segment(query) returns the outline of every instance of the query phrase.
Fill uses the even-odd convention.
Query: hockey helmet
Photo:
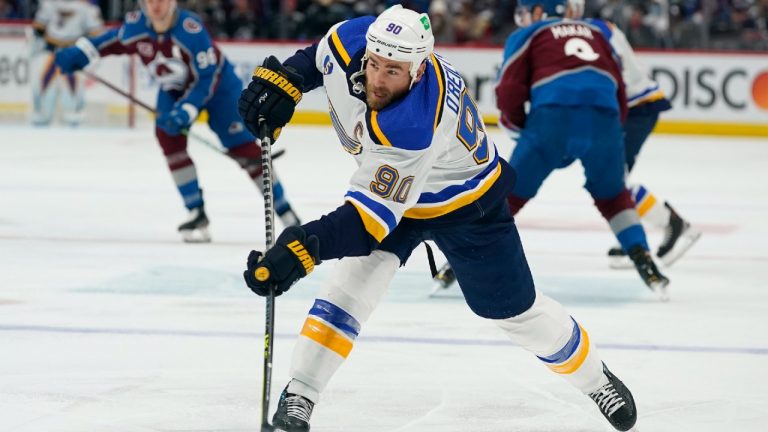
[[[381,13],[369,27],[366,33],[366,56],[370,53],[392,60],[412,63],[409,70],[412,86],[415,81],[419,67],[432,53],[434,48],[434,38],[429,18],[426,13],[420,13],[404,8],[399,4],[391,7]]]
[[[565,15],[569,0],[518,0],[518,5],[515,12],[515,21],[518,26],[525,27],[529,25],[533,22],[552,17],[561,17]]]

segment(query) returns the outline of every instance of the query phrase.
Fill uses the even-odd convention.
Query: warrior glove
[[[301,87],[303,83],[303,77],[290,68],[283,66],[275,56],[267,57],[262,66],[257,67],[253,73],[252,80],[246,89],[242,91],[238,105],[239,112],[245,124],[254,135],[259,136],[259,128],[261,120],[266,123],[269,135],[274,141],[279,135],[281,130],[291,118],[299,101],[302,97]]]
[[[275,245],[264,254],[258,251],[250,251],[247,262],[247,269],[244,273],[245,282],[253,292],[261,296],[267,296],[270,292],[270,286],[274,286],[274,293],[276,297],[289,289],[293,284],[313,271],[315,265],[320,263],[319,254],[319,239],[316,235],[307,236],[303,228],[296,226],[285,229],[277,239]]]

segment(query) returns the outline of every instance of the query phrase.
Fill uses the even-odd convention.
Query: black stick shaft
[[[261,420],[262,432],[272,431],[272,427],[269,422],[269,412],[272,372],[274,329],[275,303],[274,287],[270,287],[270,294],[266,297],[264,355],[262,398],[262,416]],[[263,195],[264,199],[266,238],[266,250],[270,249],[274,244],[274,224],[275,216],[272,178],[271,141],[266,123],[262,122],[259,131],[262,154]]]

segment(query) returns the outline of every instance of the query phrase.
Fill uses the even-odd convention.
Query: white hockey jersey
[[[366,41],[365,34],[374,17],[361,17],[335,25],[318,44],[315,59],[317,69],[323,73],[323,84],[327,93],[332,121],[344,149],[355,158],[358,168],[352,177],[345,199],[355,206],[369,234],[379,242],[391,232],[403,217],[407,218],[439,221],[457,217],[467,206],[476,212],[482,199],[498,201],[511,185],[513,174],[501,175],[511,169],[499,157],[496,147],[486,134],[483,120],[460,74],[446,61],[435,53],[430,57],[424,76],[405,96],[380,111],[372,110],[365,103],[364,85],[355,79],[354,74],[361,70]]]
[[[622,72],[622,76],[625,83],[628,106],[633,107],[645,103],[656,101],[666,97],[656,81],[651,79],[648,72],[641,64],[623,32],[612,23],[598,19],[588,19],[587,21],[599,27],[621,59]]]
[[[39,32],[43,34],[46,42],[55,47],[71,46],[80,36],[94,35],[104,27],[99,7],[85,0],[45,0],[41,4],[36,14],[32,25]]]

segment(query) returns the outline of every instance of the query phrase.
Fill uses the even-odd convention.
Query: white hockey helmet
[[[402,5],[397,4],[382,12],[369,27],[366,33],[366,47],[367,51],[387,59],[411,63],[410,72],[412,86],[416,78],[417,72],[421,64],[432,54],[434,47],[434,38],[429,18],[426,13],[419,13],[402,7]]]

